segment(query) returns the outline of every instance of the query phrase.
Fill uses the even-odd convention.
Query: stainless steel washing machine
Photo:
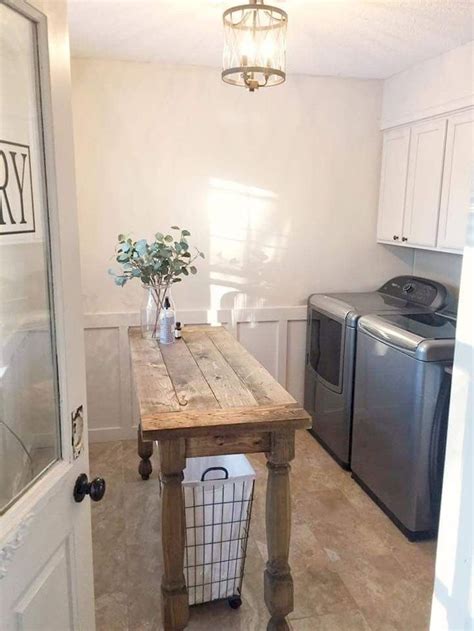
[[[447,369],[453,362],[455,339],[455,318],[437,314],[427,314],[368,316],[360,318],[358,324],[351,466],[354,477],[381,507],[410,540],[433,536],[436,531],[439,509],[449,404],[450,376]]]
[[[441,309],[448,303],[449,295],[444,286],[434,281],[412,276],[400,276],[391,279],[376,291],[355,293],[314,294],[309,297],[308,304],[305,382],[305,409],[312,415],[313,421],[312,433],[343,468],[350,469],[351,436],[353,399],[353,386],[357,328],[357,323],[360,317],[367,314],[400,313],[413,313]]]

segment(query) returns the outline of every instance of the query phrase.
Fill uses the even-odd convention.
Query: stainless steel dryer
[[[308,300],[307,335],[305,379],[305,409],[312,415],[313,421],[312,433],[343,468],[350,469],[351,434],[353,401],[353,384],[356,344],[357,322],[360,317],[367,314],[400,313],[411,313],[442,309],[447,303],[449,296],[445,287],[437,282],[413,276],[400,276],[391,279],[376,291],[356,293],[312,294]]]
[[[359,319],[358,327],[352,448],[352,465],[353,476],[383,509],[410,540],[432,536],[436,530],[439,510],[450,391],[450,375],[447,369],[453,361],[455,340],[455,319],[432,313],[427,314],[368,316]]]

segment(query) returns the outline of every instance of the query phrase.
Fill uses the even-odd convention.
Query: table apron
[[[235,454],[264,453],[270,451],[271,445],[271,432],[253,432],[241,432],[233,434],[221,434],[217,432],[211,433],[207,436],[198,436],[185,439],[185,449],[186,457],[194,457],[220,455]]]

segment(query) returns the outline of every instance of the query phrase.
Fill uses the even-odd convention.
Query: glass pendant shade
[[[266,5],[257,0],[252,0],[249,4],[232,7],[224,12],[223,17],[225,42],[224,47],[222,79],[227,83],[248,88],[250,91],[283,83],[286,77],[286,46],[287,14],[281,9]]]

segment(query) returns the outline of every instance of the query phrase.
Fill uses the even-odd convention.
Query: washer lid
[[[378,316],[366,316],[361,318],[358,325],[360,330],[369,334],[373,337],[409,354],[422,361],[435,361],[452,360],[454,351],[456,324],[455,320],[435,313],[397,314]]]

